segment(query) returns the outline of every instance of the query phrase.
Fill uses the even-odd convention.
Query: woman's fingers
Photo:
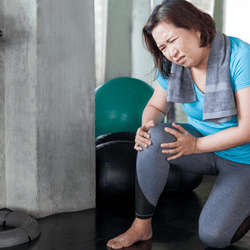
[[[178,151],[175,149],[165,149],[161,151],[163,152],[161,153],[168,154],[176,154]]]
[[[176,154],[167,158],[168,161],[170,161],[178,158],[182,156],[182,155],[183,154],[179,153],[177,154]]]
[[[146,148],[150,145],[152,144],[150,140],[147,140],[141,137],[140,136],[138,140],[138,138],[134,141],[136,142],[134,148],[137,150],[142,151],[143,149],[142,147]]]
[[[136,143],[134,147],[134,149],[138,151],[142,151],[143,149]]]
[[[149,146],[147,145],[151,145],[151,141],[147,139],[142,136],[138,135],[137,134],[135,140],[136,144],[140,145],[146,148],[147,147]]]
[[[173,135],[177,138],[180,133],[181,132],[177,131],[174,129],[167,127],[165,127],[164,130],[168,133],[172,134]]]
[[[174,148],[178,146],[178,142],[176,141],[177,142],[166,143],[162,143],[161,146],[163,148]]]
[[[155,125],[156,125],[154,120],[152,120],[148,122],[145,126],[146,131],[148,131],[151,127],[155,127]]]
[[[183,127],[177,124],[173,123],[172,122],[172,126],[176,128],[177,130],[178,128],[178,131],[174,129],[169,127],[165,127],[164,130],[169,133],[175,136],[176,138],[182,134],[186,134],[187,132]]]
[[[172,124],[175,129],[167,127],[165,129],[166,132],[171,134],[175,136],[176,140],[175,142],[165,143],[161,143],[162,153],[172,155],[167,159],[170,160],[176,159],[179,157],[183,155],[188,155],[194,153],[195,153],[196,143],[197,139],[193,136],[181,126],[174,123]]]
[[[146,124],[139,128],[138,128],[135,139],[135,144],[134,148],[139,151],[143,150],[142,146],[143,147],[146,148],[153,143],[149,140],[150,136],[147,132],[150,128],[155,126],[155,121],[151,120]]]
[[[136,136],[137,137],[151,138],[150,137],[150,135],[146,132],[141,129],[138,129]]]
[[[173,124],[171,125],[179,130],[179,132],[184,133],[188,132],[180,125],[175,123],[171,123]]]

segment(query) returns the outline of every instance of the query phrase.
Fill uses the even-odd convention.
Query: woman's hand
[[[155,127],[155,125],[156,125],[154,120],[152,120],[147,123],[139,128],[138,128],[135,139],[135,144],[134,148],[138,151],[142,151],[143,149],[143,148],[139,146],[144,146],[142,147],[147,148],[149,144],[150,146],[152,142],[149,140],[150,136],[147,132],[151,127]]]
[[[192,154],[196,152],[196,144],[197,138],[193,136],[187,131],[179,125],[178,125],[174,123],[171,125],[176,128],[178,131],[174,129],[167,127],[166,126],[165,131],[175,136],[176,137],[176,141],[174,142],[161,144],[162,149],[163,148],[168,148],[170,149],[163,149],[161,153],[168,154],[175,154],[167,159],[167,160],[171,160],[176,159],[183,155],[187,155]]]

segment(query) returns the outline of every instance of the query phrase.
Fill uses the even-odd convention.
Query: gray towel
[[[230,48],[230,39],[218,30],[217,31],[211,45],[207,68],[205,90],[204,99],[203,120],[218,124],[224,122],[230,121],[237,112],[233,93],[230,82]],[[167,95],[167,101],[172,102],[187,103],[196,101],[196,95],[194,90],[193,81],[190,69],[173,63],[170,76],[168,80]]]

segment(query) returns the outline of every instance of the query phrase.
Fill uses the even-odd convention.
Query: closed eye
[[[165,46],[161,46],[159,47],[160,51],[164,52],[163,51],[168,47]],[[176,38],[172,40],[168,40],[167,43],[172,43],[178,38]]]
[[[174,40],[169,41],[169,43],[173,43],[176,39],[172,39]]]

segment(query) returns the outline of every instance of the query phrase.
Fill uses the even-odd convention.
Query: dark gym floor
[[[110,238],[114,237],[128,229],[134,218],[134,213],[131,208],[126,211],[99,211],[99,209],[92,209],[76,212],[52,215],[38,220],[42,232],[40,237],[29,243],[7,249],[30,250],[101,250],[106,249],[106,243]],[[138,243],[133,246],[125,249],[132,250],[210,250],[200,240],[197,234],[198,229],[197,225],[199,214],[206,200],[213,185],[214,177],[205,176],[202,182],[193,192],[185,193],[170,193],[162,195],[153,219],[153,227],[154,235],[152,240]],[[239,241],[226,249],[231,250],[245,250],[250,249],[250,233],[249,233]]]

